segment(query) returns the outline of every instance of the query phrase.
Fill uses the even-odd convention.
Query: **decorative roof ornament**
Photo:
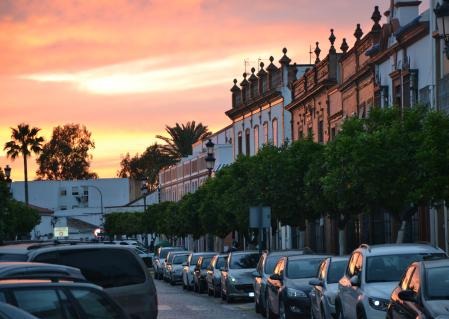
[[[251,69],[251,75],[248,80],[252,83],[258,80],[257,76],[255,74],[255,69],[253,66]]]
[[[259,78],[264,76],[268,73],[264,70],[264,63],[262,62],[260,62],[260,69],[257,74],[257,75]]]
[[[357,24],[356,31],[355,29],[354,35],[356,39],[356,42],[360,41],[361,37],[362,39],[363,33],[363,32],[360,26],[360,24]]]
[[[233,82],[234,84],[230,91],[233,92],[240,91],[240,89],[237,85],[237,79],[234,79]]]
[[[247,79],[246,80],[247,74],[245,71],[243,74],[243,77],[244,79],[240,84],[242,88],[248,85],[249,83]]]
[[[379,32],[381,29],[381,25],[380,27],[379,21],[381,20],[381,16],[382,17],[378,6],[375,6],[374,11],[371,17],[371,18],[374,22],[374,24],[371,30],[371,31],[375,32]]]
[[[286,55],[287,51],[287,48],[284,47],[282,51],[284,55],[283,56],[279,61],[280,64],[284,66],[285,65],[289,65],[291,61],[291,59]]]
[[[273,63],[274,59],[273,56],[270,56],[269,61],[270,59],[270,64],[267,68],[268,72],[272,72],[278,70],[278,69]]]
[[[316,56],[315,64],[319,63],[320,61],[319,54],[320,56],[321,49],[319,47],[319,42],[316,42],[316,47],[314,51],[314,52]]]
[[[344,54],[345,53],[348,51],[349,47],[347,43],[345,38],[344,37],[340,48]]]
[[[331,44],[331,46],[329,50],[329,53],[336,53],[336,49],[335,49],[334,45],[336,38],[334,34],[334,29],[330,29],[331,34],[329,38],[329,40]]]

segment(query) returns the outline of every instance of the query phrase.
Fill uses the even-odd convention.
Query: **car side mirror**
[[[260,278],[261,276],[259,272],[257,271],[253,271],[252,274],[252,276],[256,278]]]
[[[309,281],[309,285],[314,286],[321,286],[321,288],[324,284],[325,283],[321,280],[317,278],[315,278]]]
[[[359,276],[356,275],[350,278],[350,282],[352,286],[360,286],[360,280]]]
[[[401,300],[406,301],[415,302],[416,300],[416,293],[411,290],[403,290],[398,293],[398,296]]]
[[[282,280],[282,276],[278,274],[272,274],[271,276],[270,274],[270,279],[280,281]]]

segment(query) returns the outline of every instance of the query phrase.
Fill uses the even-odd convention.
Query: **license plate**
[[[249,297],[254,297],[254,292],[250,292],[249,295]]]

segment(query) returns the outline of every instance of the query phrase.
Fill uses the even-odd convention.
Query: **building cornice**
[[[246,104],[242,105],[237,108],[226,111],[225,114],[232,120],[236,119],[262,107],[267,104],[273,102],[281,97],[283,97],[281,93],[275,89],[273,89],[260,96]]]

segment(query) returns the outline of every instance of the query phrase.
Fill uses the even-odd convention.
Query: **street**
[[[158,319],[177,319],[181,318],[186,319],[207,318],[220,319],[231,318],[235,319],[240,318],[257,318],[259,319],[263,317],[254,312],[254,303],[245,301],[237,301],[229,305],[220,298],[209,297],[206,293],[200,295],[191,291],[184,291],[180,285],[172,286],[162,281],[155,280],[158,296],[159,310]]]

